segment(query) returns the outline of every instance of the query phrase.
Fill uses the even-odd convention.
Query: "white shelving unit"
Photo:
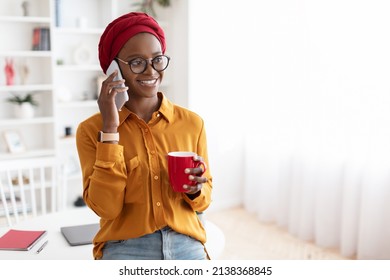
[[[20,1],[0,1],[0,32],[4,39],[0,45],[0,133],[3,134],[7,131],[16,131],[20,136],[22,143],[26,148],[26,152],[15,154],[9,153],[3,136],[0,148],[0,160],[5,160],[13,158],[33,157],[44,155],[54,155],[56,151],[55,138],[52,132],[55,126],[55,118],[53,112],[54,100],[52,94],[53,87],[52,76],[52,51],[32,51],[32,34],[34,28],[43,27],[50,27],[51,23],[50,5],[49,0],[36,0],[31,2],[28,16],[24,16]],[[5,100],[13,95],[23,95],[30,92],[34,92],[34,96],[40,105],[36,110],[34,118],[28,119],[15,119],[13,116],[13,105]],[[5,65],[5,59],[12,59],[15,71],[15,76],[14,85],[6,85],[6,80],[4,71]],[[21,80],[20,69],[23,65],[28,66],[28,75],[26,80]]]
[[[98,111],[97,100],[97,78],[103,75],[98,60],[97,46],[101,35],[105,27],[114,17],[118,13],[115,9],[117,2],[128,2],[130,1],[107,0],[80,0],[54,1],[52,14],[59,16],[53,19],[54,26],[52,30],[54,57],[53,73],[56,99],[55,105],[56,119],[56,133],[58,155],[68,163],[68,185],[74,185],[79,187],[69,190],[70,205],[81,192],[82,181],[76,147],[74,134],[80,122]],[[71,130],[72,135],[65,135],[65,129]],[[59,4],[59,12],[56,11],[56,4]]]
[[[98,60],[98,42],[106,25],[119,15],[132,11],[135,0],[0,0],[0,33],[3,39],[0,45],[0,134],[4,134],[7,131],[17,131],[26,151],[19,153],[10,153],[2,135],[0,137],[0,161],[15,158],[25,158],[56,155],[68,162],[69,205],[81,194],[81,177],[74,134],[80,121],[99,111],[97,104],[98,86],[97,79],[103,75]],[[171,8],[161,8],[156,6],[159,21],[165,31],[168,48],[167,54],[173,58],[165,74],[162,89],[169,98],[185,106],[185,102],[180,102],[185,94],[187,66],[179,63],[180,59],[174,57],[172,53],[187,54],[185,23],[184,19],[187,6],[179,0],[173,0]],[[14,117],[11,103],[5,100],[13,95],[23,95],[32,92],[39,104],[33,118],[19,119]],[[33,29],[39,27],[50,28],[50,50],[32,50]],[[14,85],[7,85],[4,70],[6,58],[14,61],[15,76]],[[20,70],[23,65],[28,67],[28,79],[22,79]],[[28,2],[28,14],[24,15],[22,2]],[[180,22],[172,16],[180,12]],[[64,135],[67,127],[72,135]],[[178,80],[173,87],[172,79]]]

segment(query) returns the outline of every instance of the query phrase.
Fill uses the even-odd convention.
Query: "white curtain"
[[[259,36],[256,46],[258,73],[257,102],[248,104],[252,113],[245,134],[245,192],[244,205],[249,211],[256,212],[260,220],[275,223],[285,228],[294,235],[324,247],[338,248],[342,255],[362,259],[390,259],[390,166],[390,16],[390,5],[385,1],[348,1],[344,0],[320,1],[301,1],[295,0],[263,4],[258,7],[258,17],[253,21]]]
[[[260,220],[277,224],[299,238],[314,242],[320,246],[340,249],[341,255],[363,259],[390,259],[390,15],[390,3],[386,0],[242,0],[191,0],[190,5],[190,106],[206,119],[215,184],[214,199],[217,203],[241,196],[246,210],[257,213]]]

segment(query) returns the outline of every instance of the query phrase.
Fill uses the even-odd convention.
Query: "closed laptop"
[[[61,232],[67,241],[71,246],[83,245],[92,244],[93,239],[97,233],[100,227],[99,223],[92,223],[94,224],[89,224],[70,226],[61,227]]]

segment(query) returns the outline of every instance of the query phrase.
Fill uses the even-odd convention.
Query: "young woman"
[[[113,60],[117,61],[124,80],[113,81],[119,72],[111,73],[103,83],[98,100],[100,113],[92,116],[81,123],[77,130],[77,147],[83,175],[83,198],[86,203],[100,218],[100,229],[94,239],[94,259],[209,259],[205,246],[206,232],[197,214],[208,208],[211,201],[212,179],[208,167],[204,175],[202,168],[187,168],[186,172],[194,185],[186,185],[186,192],[174,192],[170,186],[167,167],[167,153],[173,151],[192,151],[198,155],[194,160],[203,160],[208,166],[208,158],[205,128],[202,118],[189,110],[174,104],[158,89],[171,59],[165,55],[166,46],[164,32],[153,18],[143,13],[132,12],[117,18],[107,26],[100,39],[99,46],[99,58],[104,74]],[[130,98],[119,111],[114,101],[116,96],[125,92]]]

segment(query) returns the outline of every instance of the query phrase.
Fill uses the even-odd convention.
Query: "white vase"
[[[34,117],[35,110],[34,109],[33,105],[32,105],[29,103],[24,103],[20,104],[14,105],[14,116],[17,118],[30,118]]]

